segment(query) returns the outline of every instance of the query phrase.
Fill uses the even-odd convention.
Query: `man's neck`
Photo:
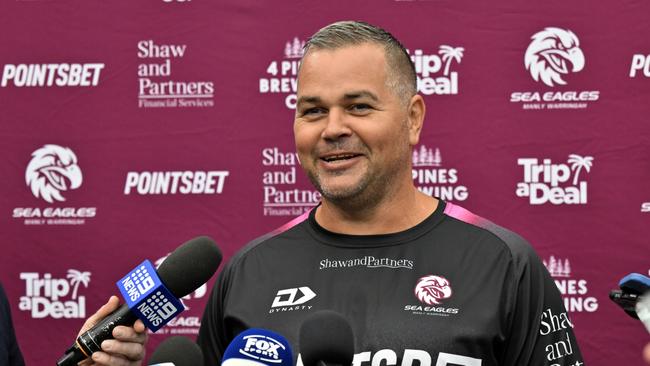
[[[393,233],[406,230],[415,226],[432,214],[438,206],[438,200],[419,191],[414,186],[410,186],[402,192],[371,207],[365,207],[358,209],[352,209],[348,206],[339,205],[325,199],[315,213],[316,220],[320,226],[332,232],[353,235],[372,235]]]

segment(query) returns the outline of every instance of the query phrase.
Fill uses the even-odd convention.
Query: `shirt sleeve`
[[[504,352],[502,365],[509,366],[584,366],[583,359],[573,329],[573,325],[565,308],[560,294],[553,280],[541,261],[527,242],[520,238],[514,244],[510,245],[513,257],[512,268],[511,297],[509,313],[510,322],[506,347]]]

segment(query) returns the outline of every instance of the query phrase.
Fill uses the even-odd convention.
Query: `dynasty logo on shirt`
[[[405,305],[404,311],[410,311],[416,315],[425,315],[448,316],[452,314],[458,314],[459,309],[453,308],[449,308],[442,306],[443,300],[450,298],[452,294],[452,290],[450,282],[444,277],[436,275],[428,275],[419,278],[414,289],[414,295],[421,303],[428,306],[416,305]]]
[[[316,297],[316,293],[306,286],[297,288],[283,289],[278,291],[269,310],[269,313],[285,312],[289,311],[308,310],[312,309],[312,305],[304,305],[308,302]]]

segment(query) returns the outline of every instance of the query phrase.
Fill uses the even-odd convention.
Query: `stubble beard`
[[[316,169],[308,170],[307,175],[314,187],[320,192],[324,199],[340,207],[351,210],[364,209],[371,209],[376,206],[385,199],[390,198],[401,178],[400,171],[404,169],[408,166],[408,159],[410,159],[410,147],[406,145],[400,155],[386,162],[386,167],[382,170],[375,169],[372,165],[368,164],[357,183],[347,187],[333,188],[323,184],[321,177]]]

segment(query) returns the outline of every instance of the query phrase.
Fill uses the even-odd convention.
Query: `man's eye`
[[[324,110],[321,108],[313,107],[315,108],[309,108],[304,110],[302,113],[303,116],[316,115],[323,113],[324,113]]]
[[[370,110],[371,109],[372,109],[370,105],[366,104],[354,104],[349,107],[349,109],[353,112],[365,112]]]

